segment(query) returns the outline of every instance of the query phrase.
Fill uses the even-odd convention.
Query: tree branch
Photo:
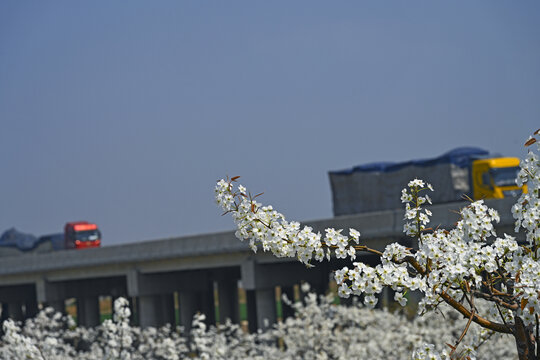
[[[454,299],[448,294],[446,292],[442,291],[440,295],[444,300],[444,301],[455,309],[463,315],[468,318],[472,316],[473,321],[483,327],[495,331],[502,333],[513,334],[513,326],[511,326],[499,323],[493,322],[479,316],[475,313],[470,311],[461,304]]]

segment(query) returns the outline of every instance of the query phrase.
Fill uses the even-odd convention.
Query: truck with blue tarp
[[[5,231],[0,237],[0,256],[9,256],[32,252],[35,253],[41,253],[69,249],[81,249],[97,247],[101,247],[101,233],[96,224],[83,221],[69,222],[63,227],[65,232],[37,237],[31,234],[21,232],[14,228]]]
[[[400,198],[401,191],[409,181],[416,178],[424,180],[432,184],[435,190],[429,194],[434,204],[461,201],[467,197],[475,200],[484,199],[501,198],[520,195],[522,191],[526,191],[526,186],[520,187],[515,183],[519,169],[519,158],[494,156],[484,149],[472,147],[461,147],[450,151],[438,157],[427,159],[414,160],[402,162],[380,162],[365,164],[342,170],[329,172],[332,195],[334,216],[338,216],[368,212],[403,208]]]

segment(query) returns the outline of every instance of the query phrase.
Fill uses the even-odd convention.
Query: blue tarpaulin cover
[[[22,251],[26,251],[31,250],[37,246],[39,239],[35,236],[31,234],[23,233],[19,231],[14,228],[11,228],[3,233],[0,239],[0,246],[11,247],[15,247]]]
[[[398,170],[408,166],[429,167],[438,164],[453,164],[461,168],[469,166],[472,159],[484,157],[490,154],[489,152],[483,149],[474,147],[459,147],[448,152],[438,157],[427,159],[413,160],[402,162],[378,162],[361,165],[348,169],[328,172],[331,174],[350,174],[354,172],[389,172]]]
[[[329,172],[332,194],[334,215],[336,216],[383,210],[398,209],[404,207],[400,199],[401,191],[409,181],[416,178],[425,180],[433,185],[435,192],[429,194],[434,203],[441,203],[461,200],[464,195],[472,196],[470,182],[470,169],[473,161],[481,158],[494,157],[488,151],[474,147],[460,147],[447,152],[440,156],[428,159],[413,160],[401,162],[379,162],[356,166],[348,169]]]

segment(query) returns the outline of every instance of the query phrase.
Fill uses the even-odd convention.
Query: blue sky
[[[254,192],[265,192],[262,199],[296,220],[304,220],[331,217],[331,198],[327,172],[373,161],[396,161],[437,156],[457,146],[477,146],[503,155],[524,156],[523,142],[540,124],[540,3],[533,1],[454,1],[450,2],[360,1],[354,2],[290,1],[133,1],[127,2],[1,1],[0,12],[0,232],[12,227],[38,235],[61,232],[64,222],[83,219],[99,223],[106,245],[233,229],[232,220],[222,217],[213,202],[214,181],[227,175],[241,175],[244,184]]]

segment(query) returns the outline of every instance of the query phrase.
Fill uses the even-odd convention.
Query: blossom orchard
[[[524,231],[526,243],[518,243],[515,237],[507,234],[497,236],[493,223],[500,222],[496,211],[487,207],[482,200],[475,201],[460,210],[460,219],[454,228],[449,230],[429,227],[431,212],[424,207],[432,202],[428,194],[434,190],[430,184],[418,179],[411,180],[402,192],[401,199],[405,206],[404,233],[416,239],[419,248],[415,250],[393,242],[381,252],[361,244],[359,231],[350,228],[347,235],[343,230],[329,228],[322,234],[295,221],[289,221],[271,206],[263,206],[241,185],[236,186],[238,177],[219,181],[215,188],[216,201],[224,211],[232,216],[237,226],[236,237],[247,242],[255,253],[259,247],[279,257],[295,257],[309,267],[333,256],[350,260],[351,265],[335,272],[339,296],[363,295],[365,305],[373,308],[377,303],[377,296],[386,286],[395,291],[395,300],[402,305],[406,304],[406,293],[417,290],[423,295],[418,308],[420,314],[435,310],[444,302],[468,320],[460,337],[444,351],[438,353],[433,345],[427,344],[415,350],[413,359],[430,359],[449,358],[455,355],[457,348],[474,322],[488,331],[513,335],[519,359],[540,359],[540,347],[537,343],[540,338],[540,263],[538,251],[540,246],[540,161],[538,155],[540,151],[539,130],[525,144],[530,150],[522,162],[517,181],[518,185],[527,184],[528,192],[522,194],[512,208],[516,232]],[[380,259],[380,265],[371,266],[355,260],[361,251],[377,255]],[[480,298],[490,305],[481,311],[477,304]],[[471,348],[468,356],[475,356]]]
[[[290,317],[268,329],[252,333],[245,333],[238,324],[228,322],[215,326],[206,326],[203,314],[194,315],[191,332],[184,332],[182,327],[141,328],[127,325],[129,310],[126,299],[120,298],[115,301],[115,317],[94,328],[76,327],[71,316],[57,313],[51,308],[46,308],[35,317],[22,323],[6,320],[3,325],[5,333],[0,342],[0,359],[11,360],[28,359],[45,360],[64,360],[68,359],[89,360],[142,360],[146,359],[169,360],[189,359],[194,360],[250,360],[341,359],[400,360],[422,341],[433,342],[442,339],[451,339],[464,325],[467,320],[458,316],[447,306],[441,305],[440,312],[431,312],[410,321],[402,314],[395,314],[379,309],[369,309],[353,302],[352,306],[334,305],[332,295],[316,297],[304,283],[302,300],[294,303],[286,299],[286,303],[294,308],[296,316]],[[465,349],[483,349],[477,360],[516,359],[516,351],[509,336],[480,330],[474,326],[467,336]],[[444,349],[444,343],[428,349],[432,351]],[[477,305],[481,312],[484,304],[479,301]],[[437,326],[444,317],[445,327]]]

